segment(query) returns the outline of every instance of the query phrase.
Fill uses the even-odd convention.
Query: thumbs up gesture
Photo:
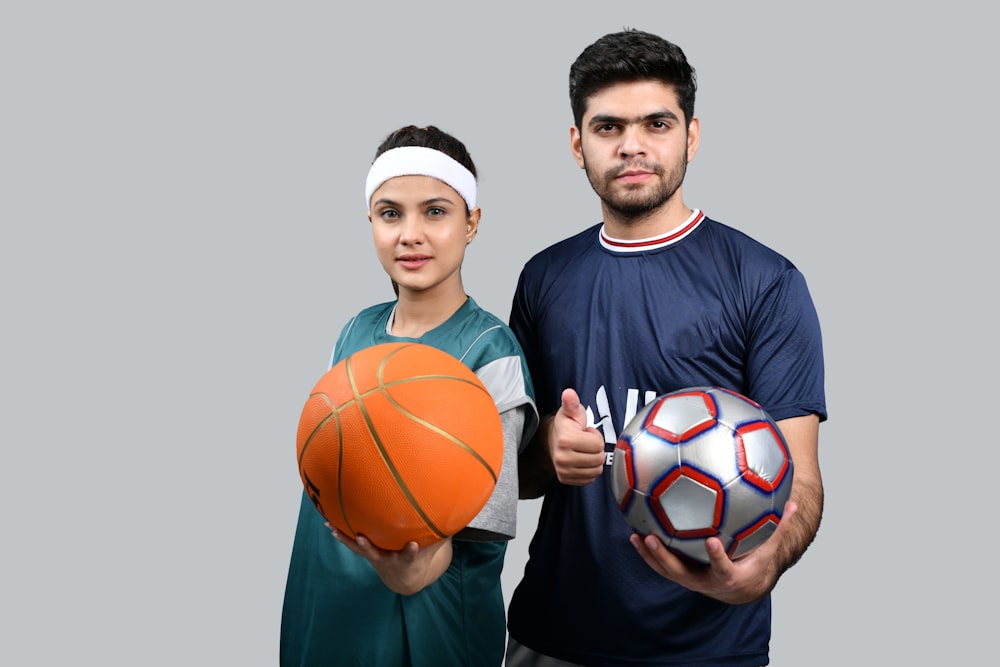
[[[563,389],[561,406],[550,423],[547,441],[549,452],[557,478],[563,484],[580,486],[588,484],[602,474],[606,459],[604,438],[598,430],[588,425],[587,414],[575,390],[571,388]]]

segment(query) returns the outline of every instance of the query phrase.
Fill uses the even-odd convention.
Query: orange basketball
[[[315,385],[303,409],[297,432],[298,465],[302,482],[315,507],[338,531],[351,536],[362,534],[379,548],[396,551],[412,540],[423,546],[455,534],[476,516],[491,495],[499,475],[503,453],[503,432],[494,400],[477,376],[456,358],[436,348],[418,343],[387,343],[363,349],[333,366]]]

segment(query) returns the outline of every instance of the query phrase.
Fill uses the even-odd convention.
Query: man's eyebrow
[[[679,120],[678,116],[672,111],[668,109],[662,109],[640,117],[636,117],[630,120],[623,117],[616,116],[609,114],[599,114],[592,116],[588,124],[590,125],[599,124],[614,124],[632,122],[630,123],[638,122],[660,120]]]

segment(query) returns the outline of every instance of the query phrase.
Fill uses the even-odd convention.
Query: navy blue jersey
[[[790,261],[739,231],[706,218],[697,210],[685,224],[668,235],[638,242],[620,242],[606,237],[598,224],[539,253],[523,267],[509,321],[527,356],[541,414],[557,411],[564,387],[577,390],[591,423],[605,435],[609,467],[616,437],[640,407],[657,395],[692,386],[717,385],[730,388],[759,402],[777,420],[814,413],[826,418],[821,340],[818,319],[803,276]],[[584,665],[766,665],[770,632],[770,599],[736,607],[718,602],[663,579],[644,563],[627,539],[632,532],[613,501],[609,472],[582,488],[554,483],[546,494],[523,578],[514,592],[508,614],[508,629],[515,640],[543,654]]]

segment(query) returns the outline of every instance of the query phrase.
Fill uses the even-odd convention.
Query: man
[[[686,168],[697,152],[701,125],[694,115],[695,75],[681,48],[654,35],[627,29],[603,37],[584,50],[570,69],[570,95],[575,125],[571,129],[571,150],[602,202],[603,221],[543,251],[524,265],[512,306],[511,326],[525,350],[541,413],[549,415],[520,459],[521,498],[545,496],[522,580],[514,591],[508,614],[509,666],[600,665],[767,665],[771,591],[783,572],[799,559],[816,534],[822,513],[823,490],[818,460],[818,426],[826,418],[820,326],[804,278],[788,260],[740,232],[686,206],[681,192]],[[634,535],[613,501],[607,468],[617,436],[642,403],[667,392],[702,384],[727,387],[758,401],[779,424],[796,466],[792,494],[779,527],[769,540],[745,557],[731,562],[716,537],[706,540],[711,563],[703,566],[674,555],[655,537]]]

